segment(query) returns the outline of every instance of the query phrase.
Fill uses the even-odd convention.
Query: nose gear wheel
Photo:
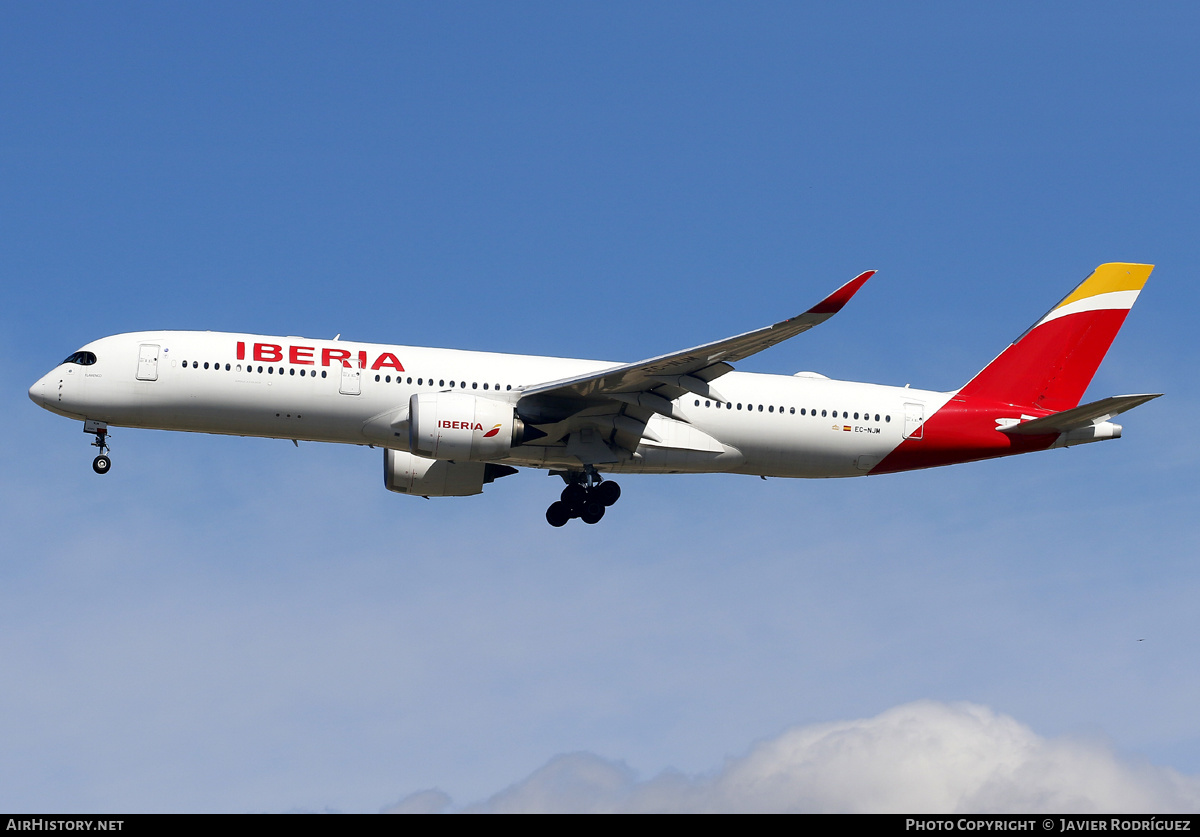
[[[94,458],[92,465],[94,472],[100,475],[106,474],[111,466],[111,459],[108,454],[109,448],[107,443],[108,433],[107,426],[104,422],[90,421],[85,421],[84,431],[95,436],[92,446],[99,448],[99,455]]]

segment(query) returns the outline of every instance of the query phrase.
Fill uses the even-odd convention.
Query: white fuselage
[[[124,334],[100,339],[83,347],[97,358],[91,365],[63,363],[30,387],[30,397],[54,413],[118,426],[367,445],[409,451],[408,435],[390,432],[415,393],[459,391],[515,405],[524,387],[612,367],[611,362],[229,333],[164,331]],[[728,404],[687,394],[672,404],[683,421],[655,414],[632,458],[598,467],[616,473],[680,473],[727,472],[784,477],[843,477],[864,475],[949,400],[952,394],[834,380],[807,374],[788,376],[733,372],[719,378],[719,391]],[[560,443],[531,441],[497,462],[521,467],[573,469],[581,466]]]

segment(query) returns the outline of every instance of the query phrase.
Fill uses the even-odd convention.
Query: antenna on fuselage
[[[341,333],[337,333],[333,339],[333,341],[337,341],[340,339]]]

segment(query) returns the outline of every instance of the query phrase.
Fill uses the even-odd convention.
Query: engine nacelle
[[[441,496],[467,496],[481,494],[484,485],[504,476],[516,473],[516,469],[507,466],[481,462],[454,462],[424,458],[407,452],[385,449],[384,454],[384,476],[387,489],[395,492],[428,497]]]
[[[484,461],[502,458],[508,455],[513,447],[520,444],[525,432],[524,423],[517,417],[512,404],[483,398],[463,392],[415,393],[410,400],[410,450],[422,456],[440,460]]]

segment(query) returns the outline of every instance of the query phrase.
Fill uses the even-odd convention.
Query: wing
[[[837,313],[876,271],[867,271],[851,280],[804,313],[767,327],[689,349],[580,376],[544,383],[524,390],[524,396],[546,395],[569,398],[593,398],[650,391],[665,385],[718,400],[708,382],[732,370],[730,364],[755,354],[812,328]]]
[[[802,314],[754,331],[684,350],[579,376],[552,381],[525,388],[517,405],[519,414],[545,436],[533,444],[566,446],[566,453],[586,465],[620,461],[629,457],[643,438],[660,442],[645,426],[655,414],[678,421],[688,422],[674,401],[688,392],[717,401],[725,400],[711,382],[733,369],[732,364],[821,324],[839,311],[876,271],[867,271],[852,279]]]

